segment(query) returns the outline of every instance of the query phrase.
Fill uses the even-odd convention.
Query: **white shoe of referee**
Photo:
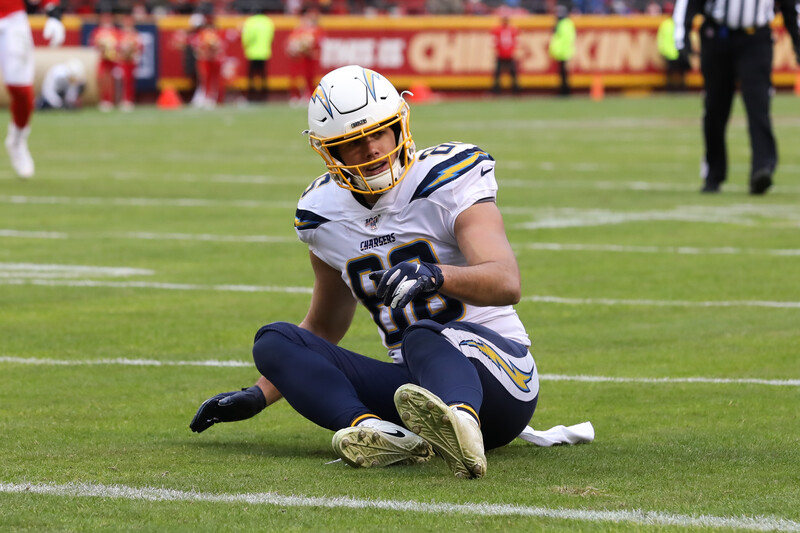
[[[434,455],[431,445],[423,439],[409,430],[391,422],[375,418],[370,418],[363,421],[359,425],[342,429],[334,434],[332,442],[333,451],[350,466],[360,468],[381,467],[393,464],[413,464],[429,461]]]
[[[419,435],[431,444],[438,455],[442,456],[455,476],[459,478],[479,478],[485,475],[487,468],[482,434],[477,421],[467,413],[447,405],[437,396],[428,390],[413,384],[406,384],[398,388],[394,397],[395,404],[403,422],[410,430]]]
[[[10,158],[12,166],[19,177],[23,179],[28,179],[34,176],[34,162],[28,148],[27,141],[31,129],[29,125],[20,130],[12,120],[9,124],[7,136],[5,140],[5,146]]]

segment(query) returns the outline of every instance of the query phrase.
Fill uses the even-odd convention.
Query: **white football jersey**
[[[467,264],[456,242],[454,224],[460,213],[477,202],[496,199],[497,184],[494,175],[494,159],[475,145],[453,142],[448,142],[418,152],[416,160],[403,180],[381,196],[371,209],[358,194],[340,187],[326,174],[316,179],[305,191],[299,201],[294,226],[299,237],[318,258],[339,271],[354,295],[371,313],[392,359],[401,361],[400,347],[403,331],[412,323],[427,318],[443,324],[455,320],[469,321],[488,327],[504,337],[529,346],[530,341],[513,306],[487,307],[473,306],[441,294],[416,299],[403,309],[390,309],[375,294],[377,283],[368,277],[371,272],[385,269],[404,261],[420,261],[460,266]]]

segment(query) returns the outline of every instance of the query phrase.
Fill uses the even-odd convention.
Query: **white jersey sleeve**
[[[446,215],[447,225],[452,229],[458,216],[467,208],[481,201],[496,201],[497,187],[494,171],[495,161],[490,155],[474,145],[454,142],[450,142],[422,150],[418,155],[419,174],[424,173],[424,177],[416,188],[412,201],[424,198],[439,205]]]

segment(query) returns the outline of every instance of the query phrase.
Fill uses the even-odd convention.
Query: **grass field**
[[[540,402],[532,423],[537,428],[592,421],[597,439],[589,445],[540,449],[520,440],[488,454],[488,476],[479,481],[457,481],[440,460],[421,466],[358,471],[334,461],[329,432],[305,421],[283,401],[248,421],[217,426],[198,436],[187,428],[198,405],[212,394],[251,385],[256,377],[250,358],[251,337],[262,324],[278,320],[299,321],[307,309],[312,279],[306,251],[292,230],[296,198],[323,167],[302,136],[306,113],[278,103],[247,109],[161,111],[144,107],[131,114],[85,111],[36,115],[30,144],[38,165],[35,180],[16,180],[5,161],[0,173],[0,531],[693,531],[707,528],[800,531],[800,98],[779,94],[772,110],[782,158],[774,189],[762,198],[747,195],[749,149],[741,103],[737,102],[729,133],[731,172],[722,195],[699,195],[698,167],[702,149],[699,94],[677,97],[458,101],[412,106],[412,130],[419,148],[450,140],[472,141],[495,156],[500,189],[498,201],[523,274],[523,301],[516,306],[530,333],[541,377]],[[382,358],[385,353],[367,313],[360,310],[342,345]]]

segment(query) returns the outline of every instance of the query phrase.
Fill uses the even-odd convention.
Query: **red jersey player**
[[[287,55],[291,58],[290,69],[290,103],[294,104],[305,103],[310,96],[311,90],[316,87],[315,77],[318,66],[321,46],[322,32],[318,24],[318,13],[314,10],[309,10],[303,17],[298,25],[289,35],[287,43]],[[304,85],[301,93],[298,82]]]
[[[501,20],[501,25],[496,27],[491,31],[494,42],[496,57],[496,66],[495,70],[493,92],[500,93],[500,83],[501,73],[507,70],[511,76],[513,93],[517,93],[519,89],[517,78],[517,68],[514,56],[517,44],[518,30],[510,24],[509,16],[503,16]]]
[[[97,76],[100,101],[99,107],[101,111],[107,111],[114,107],[115,93],[114,70],[118,65],[119,31],[114,24],[113,13],[105,11],[100,14],[99,24],[90,37],[90,43],[99,53]]]
[[[192,43],[195,53],[200,81],[204,94],[202,105],[211,108],[224,100],[224,87],[221,74],[222,61],[225,55],[225,42],[216,28],[211,17],[207,15],[204,25],[194,37]]]
[[[122,70],[122,90],[123,90],[121,107],[123,111],[133,110],[135,98],[135,70],[141,58],[143,50],[143,45],[141,39],[135,26],[133,16],[128,14],[123,17],[122,27],[119,33],[118,52],[119,50],[119,64]]]
[[[34,106],[33,86],[34,74],[33,39],[23,0],[0,0],[0,67],[10,98],[10,108],[12,119],[9,124],[5,144],[13,167],[18,176],[25,179],[34,176],[34,163],[26,142],[30,133],[30,121]],[[51,46],[58,46],[63,43],[65,36],[65,29],[60,19],[61,11],[57,0],[44,0],[42,4],[48,17],[42,34]]]

